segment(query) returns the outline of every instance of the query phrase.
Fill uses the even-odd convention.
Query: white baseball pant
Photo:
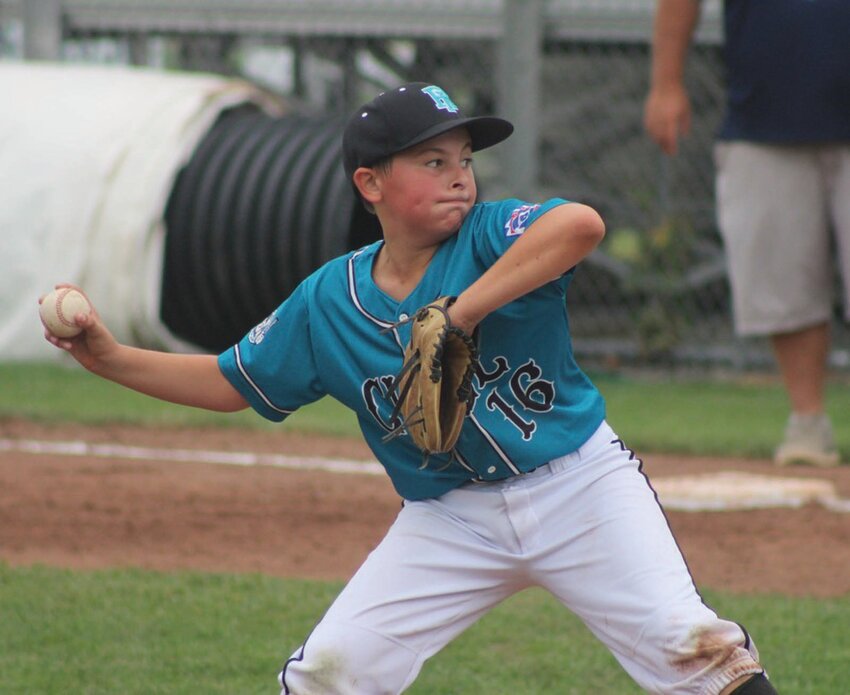
[[[640,469],[640,463],[605,422],[582,448],[528,474],[495,483],[468,484],[433,500],[406,502],[390,530],[331,606],[305,643],[292,655],[279,677],[285,695],[387,695],[401,693],[413,683],[424,662],[495,605],[530,585],[544,587],[581,618],[640,686],[649,692],[715,695],[741,675],[761,672],[756,648],[740,625],[721,619],[702,602],[653,492]]]

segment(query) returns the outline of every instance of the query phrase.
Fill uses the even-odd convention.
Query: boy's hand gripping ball
[[[90,302],[82,293],[72,288],[64,287],[55,290],[44,296],[40,303],[39,310],[39,316],[44,326],[54,335],[61,338],[69,338],[78,335],[82,329],[75,323],[75,315],[91,313],[92,309]]]

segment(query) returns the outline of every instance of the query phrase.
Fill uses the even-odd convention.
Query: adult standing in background
[[[777,464],[802,463],[833,466],[840,463],[824,404],[836,258],[843,278],[845,318],[850,319],[850,0],[724,0],[725,55],[727,76],[725,116],[715,145],[717,218],[727,253],[736,332],[744,336],[769,335],[792,408],[782,442],[775,451]],[[691,108],[683,77],[687,54],[700,12],[700,0],[658,0],[654,27],[650,88],[645,106],[645,129],[667,155],[676,155],[679,137],[689,134]]]

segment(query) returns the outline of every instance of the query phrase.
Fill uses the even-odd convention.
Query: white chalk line
[[[382,475],[385,471],[377,461],[360,461],[346,459],[208,450],[156,448],[115,444],[99,444],[82,441],[49,441],[25,439],[0,439],[0,452],[16,452],[35,455],[70,456],[111,459],[116,458],[154,462],[194,463],[245,466],[268,466],[294,470],[373,475]],[[846,513],[850,512],[850,500],[837,497],[829,482],[823,480],[819,484],[824,488],[796,494],[781,490],[772,495],[763,489],[771,484],[783,484],[818,485],[811,481],[736,474],[746,483],[748,477],[762,489],[761,494],[741,497],[727,491],[706,490],[702,482],[716,485],[731,474],[722,472],[713,476],[676,476],[653,478],[653,485],[666,509],[685,511],[724,511],[778,507],[798,507],[814,502],[832,511]]]
[[[383,468],[377,461],[360,461],[344,459],[315,457],[301,457],[273,454],[203,450],[154,448],[113,444],[97,444],[80,441],[45,441],[25,439],[0,439],[0,452],[15,452],[38,455],[68,456],[102,458],[119,458],[143,461],[218,464],[242,466],[269,466],[297,470],[315,470],[342,473],[377,475],[385,473]]]

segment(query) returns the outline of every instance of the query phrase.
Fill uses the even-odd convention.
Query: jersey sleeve
[[[478,206],[470,216],[468,229],[462,230],[469,234],[467,243],[471,246],[472,253],[483,269],[489,268],[541,217],[551,210],[570,201],[559,198],[554,198],[541,203],[530,203],[515,199],[508,199],[486,203]],[[549,295],[563,299],[566,294],[569,281],[575,271],[573,267],[558,278],[547,283],[530,294],[536,296]]]
[[[472,222],[473,245],[480,261],[487,267],[491,266],[539,218],[554,208],[570,202],[559,198],[554,198],[542,203],[530,203],[515,199],[506,199],[481,206]]]
[[[310,334],[309,310],[304,282],[272,314],[246,334],[238,343],[219,355],[218,362],[223,374],[259,414],[272,421],[281,421],[301,406],[319,399],[326,393],[317,372]]]

